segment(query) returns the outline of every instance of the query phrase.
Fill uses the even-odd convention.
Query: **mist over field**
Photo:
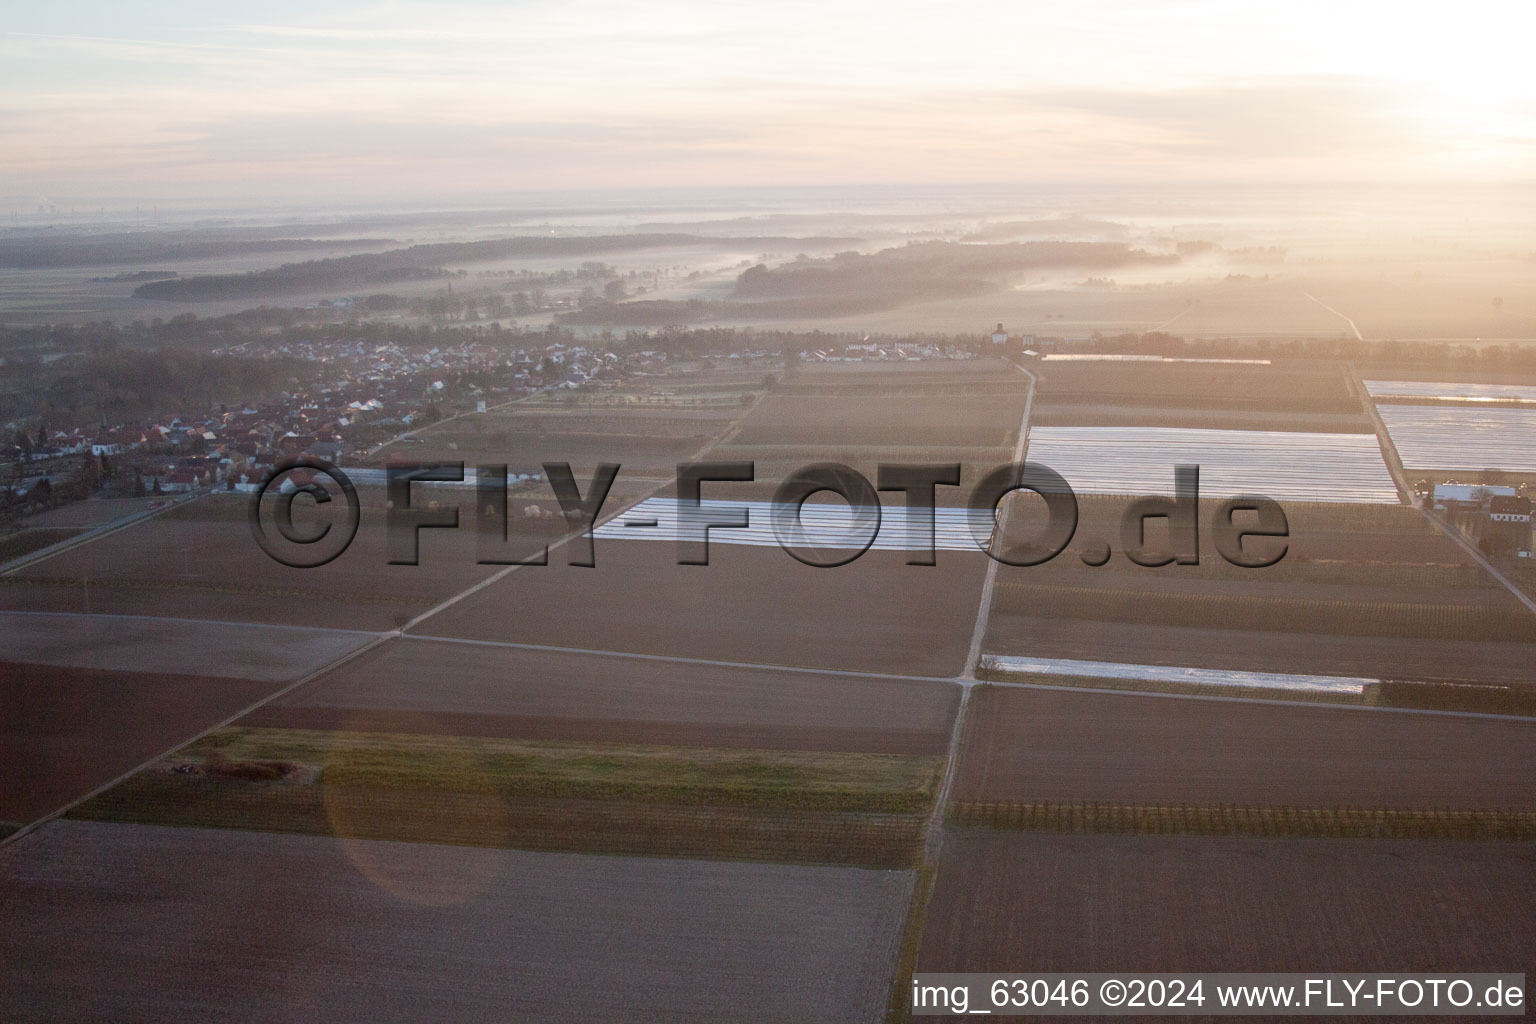
[[[1497,189],[1320,187],[1137,189],[1010,187],[774,191],[754,188],[701,199],[678,193],[571,195],[456,212],[328,211],[278,217],[244,213],[37,214],[18,215],[0,234],[0,320],[13,325],[104,320],[120,323],[224,315],[257,306],[328,310],[332,320],[380,315],[399,322],[569,328],[577,338],[635,329],[713,326],[946,334],[977,332],[998,321],[1028,333],[1070,336],[1158,331],[1198,338],[1368,338],[1520,341],[1536,336],[1532,245],[1536,192],[1523,185]]]

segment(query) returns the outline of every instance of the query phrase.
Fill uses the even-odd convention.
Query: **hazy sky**
[[[614,186],[1161,180],[1530,180],[1536,172],[1536,74],[1530,70],[1536,6],[1527,0],[1428,5],[1321,0],[952,4],[574,0],[489,3],[110,2],[10,3],[0,33],[0,194],[15,196],[448,196],[524,189]]]

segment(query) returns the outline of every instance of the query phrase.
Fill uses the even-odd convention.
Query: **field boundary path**
[[[922,855],[903,931],[899,957],[893,976],[885,1017],[888,1021],[900,1021],[908,1018],[907,986],[916,966],[917,954],[937,876],[944,835],[945,809],[957,775],[962,743],[973,689],[979,682],[976,675],[989,622],[991,601],[1000,562],[989,557],[963,673],[950,680],[962,689],[950,736],[944,770],[925,829]],[[1024,460],[1027,450],[1029,424],[1037,382],[1036,376],[1021,365],[1014,365],[1028,380],[1028,390],[1012,461],[1018,463]],[[1010,493],[1006,498],[1001,519],[993,537],[1001,535],[1014,496]]]
[[[201,490],[184,497],[168,499],[161,507],[141,510],[104,524],[87,529],[81,533],[49,546],[14,559],[0,567],[0,576],[7,576],[79,546],[99,539],[193,502],[211,493],[207,490]]]
[[[1308,292],[1302,292],[1304,296],[1322,308],[1345,321],[1357,340],[1365,340],[1354,320],[1341,312],[1318,299]]]
[[[1496,568],[1462,533],[1459,529],[1449,524],[1432,511],[1421,506],[1419,511],[1433,524],[1455,542],[1486,571],[1489,575],[1506,589],[1535,616],[1536,614],[1536,602],[1512,581]]]
[[[1000,563],[994,558],[989,557],[978,606],[977,614],[963,672],[952,680],[963,689],[956,712],[945,770],[936,798],[934,809],[927,824],[924,848],[925,863],[931,867],[937,864],[942,841],[944,807],[956,776],[960,746],[972,689],[978,681],[976,674],[990,617],[990,607]],[[1015,363],[1016,368],[1028,379],[1028,391],[1012,459],[1014,463],[1022,462],[1027,452],[1029,423],[1037,382],[1035,375]],[[1013,501],[1011,492],[1006,498],[995,538],[1001,536]]]
[[[1371,421],[1387,467],[1397,485],[1402,503],[1414,506],[1413,489],[1409,486],[1399,452],[1376,407],[1376,402],[1361,378],[1354,363],[1348,361],[1346,368],[1350,385]]]

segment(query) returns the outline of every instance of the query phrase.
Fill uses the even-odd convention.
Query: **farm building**
[[[1514,496],[1499,495],[1492,498],[1489,504],[1489,523],[1485,534],[1490,550],[1501,553],[1514,552],[1530,552],[1532,548],[1532,503],[1529,498]]]
[[[1433,506],[1436,510],[1458,512],[1475,512],[1484,508],[1495,498],[1514,497],[1516,493],[1514,487],[1486,485],[1452,484],[1436,484],[1433,491]]]

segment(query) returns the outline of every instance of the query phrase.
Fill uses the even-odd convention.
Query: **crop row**
[[[1294,807],[1290,806],[1253,807],[1232,805],[1015,802],[959,801],[950,806],[946,819],[954,825],[1041,831],[1087,833],[1231,835],[1379,839],[1536,840],[1536,812]]]

